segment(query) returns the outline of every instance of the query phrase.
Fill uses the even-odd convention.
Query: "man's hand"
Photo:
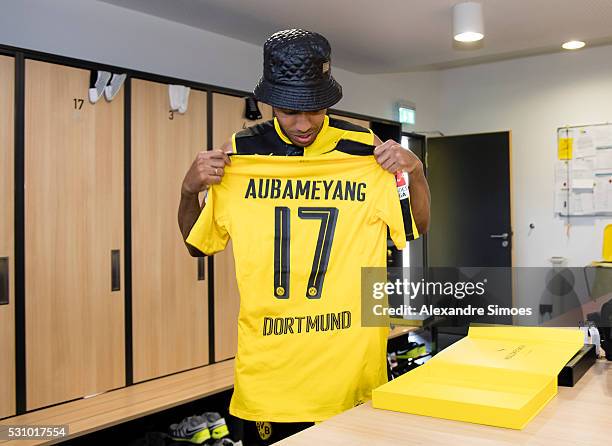
[[[376,135],[373,142],[377,146],[374,151],[375,160],[386,170],[394,174],[400,171],[407,171],[410,179],[409,187],[412,216],[420,234],[426,233],[429,229],[430,211],[430,194],[428,184],[424,174],[423,164],[420,160],[412,151],[405,149],[399,144],[391,139],[383,143]]]
[[[186,240],[192,228],[199,216],[204,203],[201,204],[198,197],[199,192],[208,189],[210,185],[220,183],[223,175],[225,166],[230,164],[230,160],[227,153],[231,151],[232,146],[230,142],[226,142],[220,149],[199,152],[185,176],[181,189],[181,195],[178,212],[178,221],[180,230],[188,250],[191,255],[195,257],[200,257],[205,255],[191,245],[187,244]]]
[[[182,186],[182,193],[189,195],[196,195],[200,192],[207,189],[210,185],[220,183],[223,175],[225,166],[230,164],[229,156],[221,149],[206,151],[202,151],[198,153],[183,181]]]
[[[404,148],[399,144],[392,140],[387,140],[386,142],[382,143],[376,138],[378,144],[373,153],[374,153],[375,158],[382,168],[394,174],[400,171],[406,171],[411,176],[418,168],[422,173],[423,169],[422,163],[420,160],[414,153],[409,150]]]

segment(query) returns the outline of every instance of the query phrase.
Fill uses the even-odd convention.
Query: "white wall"
[[[447,70],[441,73],[441,81],[439,126],[445,134],[459,134],[506,130],[512,130],[512,158],[514,250],[516,266],[550,266],[548,259],[552,256],[567,256],[569,266],[581,266],[601,257],[603,227],[612,220],[589,217],[572,217],[569,236],[566,235],[565,220],[553,215],[553,165],[556,155],[556,129],[561,126],[612,121],[612,45],[577,51],[533,57]],[[535,230],[529,231],[529,223],[535,223]]]
[[[437,128],[439,124],[438,109],[440,103],[439,92],[439,86],[440,72],[423,72],[388,74],[370,75],[361,75],[345,71],[338,75],[336,70],[335,76],[343,86],[344,98],[337,106],[342,109],[366,114],[396,120],[398,119],[395,108],[397,101],[401,99],[410,101],[416,105],[416,118],[415,129],[425,131]]]
[[[262,73],[262,47],[117,6],[92,0],[2,0],[0,19],[0,43],[171,76],[242,90],[251,91]],[[417,103],[423,124],[428,127],[436,112],[429,108],[438,102],[429,100],[429,92],[435,93],[438,88],[432,88],[435,79],[424,73],[385,76],[361,75],[334,67],[332,72],[344,89],[344,98],[336,107],[340,109],[385,118],[393,118],[393,104],[400,99],[409,99]]]
[[[243,89],[249,88],[260,72],[261,58],[256,46],[208,32],[101,2],[90,0],[3,0],[0,18],[0,42],[5,44],[156,73]]]

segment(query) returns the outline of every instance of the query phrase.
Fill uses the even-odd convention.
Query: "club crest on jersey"
[[[272,427],[271,423],[267,422],[256,422],[256,425],[258,432],[259,435],[262,440],[266,440],[270,438],[272,434]]]

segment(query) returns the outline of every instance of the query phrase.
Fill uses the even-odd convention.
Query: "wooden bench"
[[[388,339],[394,339],[400,336],[414,332],[418,331],[420,327],[412,326],[397,326],[392,329],[391,329],[389,334]]]
[[[55,444],[132,420],[212,395],[232,388],[234,384],[234,360],[228,360],[223,362],[137,384],[132,386],[111,391],[91,397],[66,403],[5,419],[0,421],[0,432],[7,430],[7,425],[68,425],[68,435],[60,439],[52,440],[1,440],[0,445],[28,446],[46,444]]]
[[[18,446],[49,445],[54,444],[91,433],[209,396],[232,388],[234,384],[234,359],[145,382],[128,387],[114,390],[91,397],[65,403],[6,419],[0,421],[0,432],[6,431],[8,425],[68,425],[68,435],[57,440],[0,440],[0,445],[5,446],[13,445]],[[394,327],[389,336],[389,340],[414,331],[417,327],[404,327]]]

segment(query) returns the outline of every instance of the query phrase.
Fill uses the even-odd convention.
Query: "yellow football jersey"
[[[221,183],[210,188],[204,208],[186,241],[205,254],[211,255],[224,249],[228,241],[232,239],[240,301],[234,392],[229,413],[247,420],[282,422],[321,421],[352,407],[371,397],[372,389],[386,382],[386,347],[388,328],[361,328],[360,277],[362,267],[381,267],[386,265],[387,227],[396,247],[405,248],[406,235],[394,176],[381,168],[372,156],[355,156],[338,152],[311,157],[280,157],[256,155],[233,155]]]

